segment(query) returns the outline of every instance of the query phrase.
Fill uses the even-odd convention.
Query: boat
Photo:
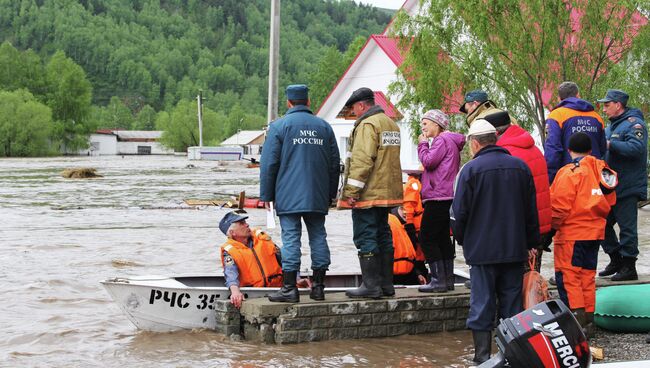
[[[225,286],[224,275],[214,274],[215,275],[139,276],[110,278],[101,282],[113,300],[132,323],[140,330],[159,332],[166,332],[187,329],[216,329],[217,325],[214,303],[218,300],[229,300],[230,292]],[[361,275],[357,273],[330,273],[325,276],[326,293],[343,292],[361,285]],[[241,292],[248,298],[263,298],[280,289],[278,288],[241,287]],[[466,272],[455,270],[457,284],[461,285],[470,278]],[[304,298],[308,298],[309,288],[299,288],[300,293]],[[407,286],[397,285],[396,288],[415,287],[420,285],[411,285]]]
[[[219,195],[223,195],[231,198],[231,200],[217,199],[185,199],[184,202],[189,206],[215,206],[231,208],[265,208],[265,202],[256,197],[246,197],[245,192],[242,191],[237,195],[225,193],[214,193]]]

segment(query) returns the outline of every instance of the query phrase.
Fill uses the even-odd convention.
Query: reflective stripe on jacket
[[[224,251],[230,255],[237,266],[239,270],[239,278],[240,286],[259,287],[277,287],[282,286],[282,270],[276,258],[276,247],[267,234],[258,230],[253,230],[253,248],[249,248],[245,245],[232,239],[228,239],[221,247],[221,256],[222,266],[225,266],[223,256]]]
[[[347,199],[351,198],[358,199],[354,207],[361,209],[375,207],[393,207],[403,204],[403,195],[400,156],[400,147],[401,141],[400,130],[396,123],[386,115],[379,106],[373,106],[355,122],[349,138],[342,193],[338,203],[338,208],[350,208]]]
[[[616,194],[615,190],[617,174],[607,166],[605,162],[592,156],[586,156],[581,159],[568,164],[559,170],[551,187],[552,219],[552,227],[558,230],[555,239],[560,240],[604,240],[606,219],[612,206],[616,203]],[[608,173],[609,183],[603,179],[601,174],[605,169]]]
[[[409,274],[413,269],[416,256],[416,253],[408,235],[399,219],[394,214],[389,214],[388,218],[388,222],[391,229],[394,249],[394,256],[393,275],[402,275]]]

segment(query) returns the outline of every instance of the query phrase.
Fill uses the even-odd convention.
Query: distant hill
[[[7,41],[20,50],[32,49],[45,61],[59,49],[84,69],[92,85],[92,102],[103,107],[115,96],[135,114],[148,104],[156,111],[169,109],[182,99],[194,99],[199,89],[204,91],[206,107],[228,114],[233,105],[240,104],[249,112],[264,116],[266,111],[268,60],[268,42],[270,2],[266,0],[221,0],[217,2],[190,0],[25,0],[0,2],[0,42]],[[293,0],[282,2],[280,87],[292,82],[309,82],[325,52],[332,47],[343,53],[357,36],[365,37],[383,30],[395,11],[356,5],[350,1]]]

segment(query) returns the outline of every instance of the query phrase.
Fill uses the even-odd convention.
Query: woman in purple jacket
[[[449,124],[449,117],[440,110],[430,110],[425,113],[421,120],[422,133],[419,137],[418,152],[418,157],[424,168],[422,179],[422,187],[421,196],[424,208],[419,239],[432,275],[430,283],[419,288],[420,292],[445,292],[454,288],[453,260],[455,255],[454,248],[449,235],[450,223],[449,211],[453,197],[453,184],[460,167],[460,151],[464,148],[465,138],[462,134],[447,131]]]

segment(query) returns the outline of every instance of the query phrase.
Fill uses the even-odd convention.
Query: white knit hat
[[[476,119],[471,125],[467,134],[467,137],[477,136],[484,135],[492,133],[492,134],[496,134],[496,130],[494,126],[485,119]]]

